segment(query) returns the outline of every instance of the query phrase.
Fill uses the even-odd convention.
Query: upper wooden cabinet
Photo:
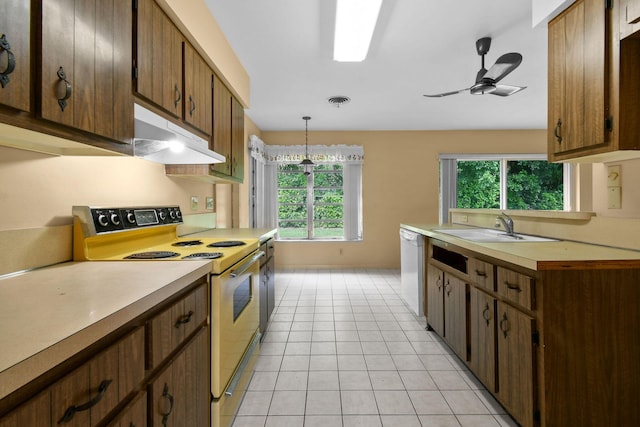
[[[130,69],[132,38],[131,32],[122,30],[131,27],[133,20],[130,0],[48,0],[41,3],[41,94],[40,98],[42,118],[98,135],[129,143],[133,135],[133,104]]]
[[[134,63],[135,88],[137,93],[177,118],[182,118],[184,97],[183,95],[182,60],[183,38],[181,33],[169,18],[153,0],[139,0],[137,4],[136,37],[136,45]]]
[[[211,165],[211,172],[216,175],[226,177],[234,182],[243,182],[244,174],[244,152],[245,148],[244,133],[244,108],[235,98],[218,77],[214,75],[213,112],[213,133],[210,146],[211,149],[225,156],[227,162]]]
[[[184,91],[185,97],[183,117],[185,121],[207,134],[211,136],[212,130],[212,80],[213,72],[202,58],[189,43],[184,42]]]
[[[640,129],[637,118],[640,113],[640,78],[637,71],[640,66],[640,37],[625,37],[640,28],[637,24],[628,24],[628,17],[639,0],[624,0],[617,2],[597,0],[580,0],[549,23],[548,41],[549,45],[548,80],[548,155],[550,161],[576,160],[587,162],[603,162],[640,156],[636,150],[640,150]]]
[[[605,125],[606,121],[610,119],[607,99],[608,73],[606,61],[607,47],[607,32],[605,3],[601,0],[579,0],[562,14],[549,23],[548,32],[549,53],[548,72],[548,150],[551,161],[574,157],[594,147],[608,144],[610,133]]]
[[[31,111],[30,96],[31,92],[30,47],[30,0],[4,0],[0,5],[0,104],[25,111]]]
[[[620,4],[619,20],[620,22],[620,37],[623,38],[636,34],[640,28],[640,0],[619,0]]]

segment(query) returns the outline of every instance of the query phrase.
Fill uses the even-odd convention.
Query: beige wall
[[[407,222],[438,223],[439,177],[438,155],[444,153],[546,153],[546,130],[525,130],[521,131],[445,131],[309,132],[309,144],[356,144],[364,146],[365,158],[363,168],[363,206],[364,238],[363,242],[277,242],[277,265],[287,268],[309,266],[326,267],[330,266],[384,268],[399,268],[399,224]],[[262,132],[262,138],[267,144],[294,145],[304,141],[304,132]]]
[[[57,157],[0,146],[0,231],[16,229],[63,225],[72,223],[71,210],[72,205],[115,206],[179,204],[184,214],[210,212],[206,210],[205,198],[213,195],[213,185],[176,178],[170,178],[165,175],[163,165],[132,157]],[[192,211],[190,203],[190,196],[199,196],[199,208]]]

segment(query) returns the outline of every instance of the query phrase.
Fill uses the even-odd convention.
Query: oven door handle
[[[261,251],[258,251],[249,259],[241,264],[236,268],[230,272],[230,277],[234,278],[244,273],[248,269],[250,268],[251,264],[258,260],[262,257],[265,256],[265,252]]]

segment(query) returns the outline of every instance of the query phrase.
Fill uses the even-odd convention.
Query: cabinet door
[[[31,111],[30,92],[31,85],[30,54],[30,0],[3,0],[0,6],[0,60],[0,104],[9,106],[20,110]]]
[[[150,407],[151,425],[159,427],[184,426],[202,426],[209,425],[210,396],[209,385],[209,352],[208,329],[204,328],[179,356],[172,361],[150,386]]]
[[[115,420],[108,424],[108,427],[142,427],[147,426],[147,393],[143,393],[134,400],[134,401],[127,406]]]
[[[606,96],[607,92],[606,51],[607,42],[606,21],[606,10],[602,0],[579,0],[564,13],[549,23],[548,106],[548,146],[550,155],[580,150],[578,154],[584,155],[586,149],[607,143],[610,135],[605,126],[607,103]]]
[[[232,177],[239,179],[241,183],[244,178],[244,159],[245,155],[244,122],[244,110],[239,101],[232,97],[231,102],[232,121],[231,130],[231,134],[232,140],[231,144],[232,170]]]
[[[185,84],[184,120],[208,135],[211,135],[212,119],[212,72],[206,63],[190,44],[186,42],[184,44],[184,86]]]
[[[429,326],[440,336],[444,336],[444,273],[436,267],[428,263],[427,270],[427,318]]]
[[[175,117],[181,117],[183,109],[182,49],[183,39],[181,33],[154,0],[139,0],[137,10],[136,67],[137,72],[136,85],[136,92],[143,96]]]
[[[231,155],[232,148],[231,143],[232,123],[231,98],[231,94],[218,77],[214,75],[213,94],[213,133],[211,143],[211,149],[226,157],[225,163],[219,163],[212,166],[213,170],[230,176],[232,171],[231,166],[233,161]]]
[[[470,291],[470,366],[472,371],[491,392],[496,392],[496,333],[495,310],[496,300],[492,297],[477,289],[472,287]]]
[[[133,135],[133,109],[131,93],[130,63],[131,33],[121,29],[131,27],[132,14],[130,4],[127,0],[53,0],[42,2],[42,24],[41,116],[46,119],[85,131],[129,143]]]
[[[534,320],[516,309],[502,302],[498,302],[498,315],[496,320],[498,324],[497,340],[498,344],[498,376],[499,380],[498,391],[500,401],[513,417],[524,427],[534,426],[534,377],[535,379],[533,343]]]
[[[444,273],[444,338],[451,347],[463,360],[467,360],[467,324],[466,289],[467,285],[462,279]]]

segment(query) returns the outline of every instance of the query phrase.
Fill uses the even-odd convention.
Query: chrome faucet
[[[505,230],[507,235],[511,236],[516,237],[516,235],[514,231],[514,224],[513,220],[510,216],[503,212],[502,211],[501,216],[496,216],[496,227],[499,227],[501,222]]]

